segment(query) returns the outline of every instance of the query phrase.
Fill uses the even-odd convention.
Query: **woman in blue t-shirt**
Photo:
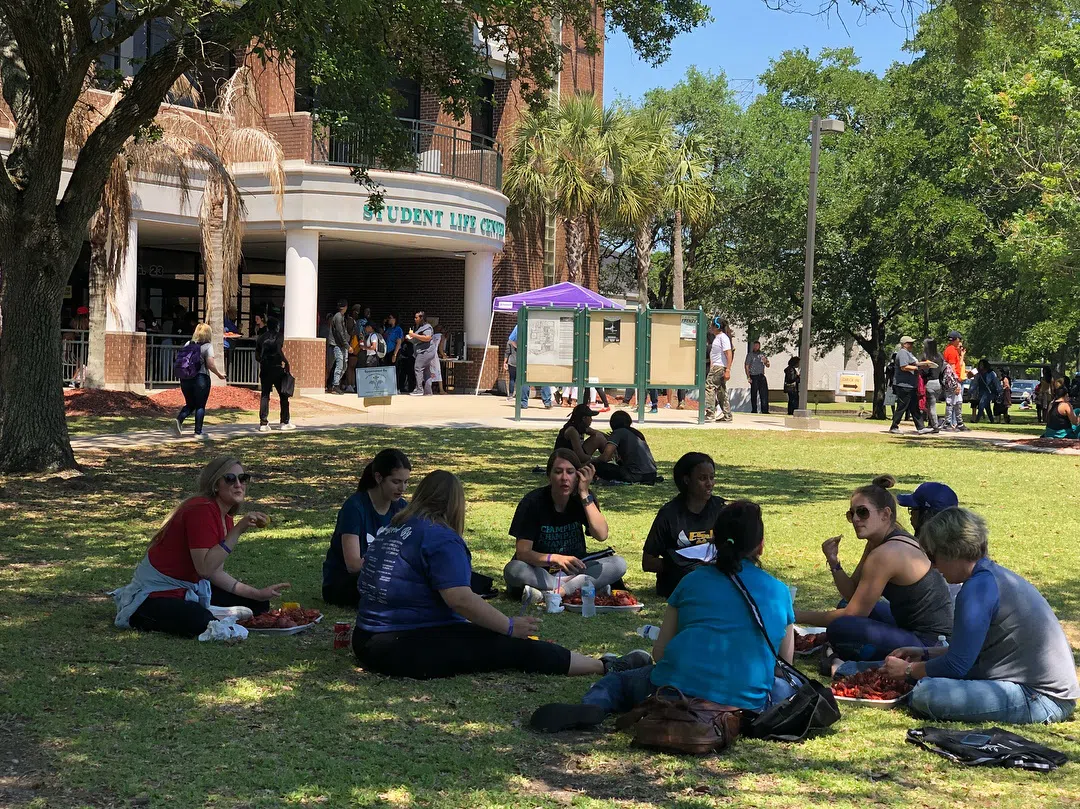
[[[635,651],[623,657],[588,658],[551,643],[528,639],[539,631],[538,617],[507,617],[471,590],[471,555],[461,536],[464,528],[465,502],[461,481],[449,472],[438,470],[428,475],[418,486],[413,499],[370,544],[359,579],[360,596],[352,647],[362,667],[385,675],[427,679],[474,672],[517,670],[529,673],[570,675],[605,674],[651,663],[648,652]]]
[[[395,449],[384,449],[378,453],[363,471],[355,493],[348,498],[339,511],[335,529],[323,566],[322,595],[326,603],[342,606],[355,607],[358,602],[357,580],[370,542],[379,531],[389,525],[392,518],[406,506],[404,496],[411,473],[411,463],[405,454]]]
[[[712,541],[716,550],[714,563],[701,566],[683,577],[670,597],[658,639],[652,649],[656,665],[606,676],[593,685],[580,704],[548,704],[538,709],[530,720],[533,729],[551,732],[600,724],[608,713],[624,713],[664,686],[676,687],[688,697],[701,698],[738,709],[760,711],[775,700],[787,699],[792,687],[774,674],[776,661],[744,598],[730,577],[738,576],[757,604],[770,640],[786,661],[791,662],[794,648],[793,605],[788,587],[758,567],[765,539],[760,507],[746,500],[727,504],[717,516]]]

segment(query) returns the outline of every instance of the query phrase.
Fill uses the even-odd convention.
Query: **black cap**
[[[598,415],[598,411],[592,410],[588,404],[580,403],[573,408],[571,415],[571,420],[574,420],[582,418],[586,416],[592,417]]]
[[[954,330],[949,333],[948,338],[950,340],[958,339],[962,339],[961,333],[955,330]]]

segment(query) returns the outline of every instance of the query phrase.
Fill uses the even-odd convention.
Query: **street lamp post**
[[[811,158],[810,162],[807,234],[806,238],[800,366],[799,406],[794,415],[795,426],[806,428],[818,427],[817,423],[812,423],[811,414],[808,408],[809,363],[811,335],[812,305],[814,262],[816,227],[817,184],[821,133],[839,135],[845,131],[844,122],[834,119],[823,119],[815,114],[811,123]]]

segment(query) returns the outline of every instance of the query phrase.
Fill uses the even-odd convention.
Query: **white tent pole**
[[[493,327],[494,311],[493,311],[489,320],[489,328],[483,349],[484,351],[480,372],[478,376],[476,388],[474,392],[474,396],[479,396],[479,389],[485,368],[487,351],[486,350],[489,344]]]

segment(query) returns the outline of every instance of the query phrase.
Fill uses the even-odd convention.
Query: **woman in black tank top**
[[[829,643],[840,658],[847,660],[883,660],[892,651],[903,646],[935,646],[940,636],[949,637],[952,627],[952,603],[946,582],[911,535],[897,524],[898,504],[889,489],[896,481],[890,476],[881,476],[853,493],[847,515],[858,537],[867,543],[859,563],[849,576],[838,560],[840,536],[827,540],[822,547],[836,586],[843,598],[838,609],[824,611],[796,610],[796,619],[801,623],[826,627]]]
[[[608,462],[615,456],[616,446],[609,443],[605,435],[591,427],[593,416],[597,414],[585,404],[578,404],[573,410],[569,419],[559,432],[554,445],[554,449],[568,449],[575,453],[581,466],[594,460]]]

